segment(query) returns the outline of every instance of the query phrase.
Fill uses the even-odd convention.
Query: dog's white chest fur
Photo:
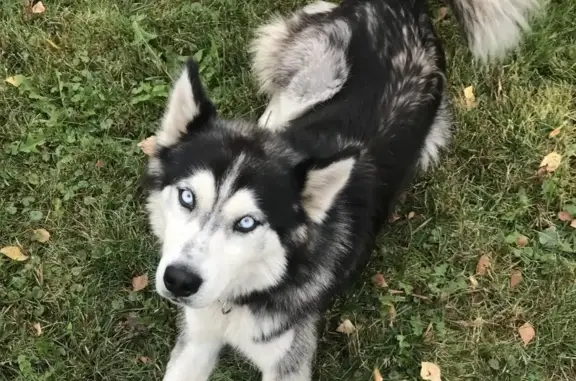
[[[216,304],[207,308],[201,309],[184,308],[184,330],[189,337],[202,338],[210,342],[218,342],[232,346],[242,353],[257,366],[262,370],[273,366],[289,351],[294,339],[294,330],[288,330],[270,340],[261,339],[268,336],[281,325],[281,320],[268,317],[257,317],[246,307],[236,306],[225,314],[221,304]]]

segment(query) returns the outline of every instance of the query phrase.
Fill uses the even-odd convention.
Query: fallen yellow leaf
[[[479,275],[485,275],[488,269],[491,265],[491,263],[490,259],[488,255],[482,255],[479,260],[476,267],[476,274]]]
[[[27,255],[23,254],[19,246],[9,246],[1,249],[0,248],[0,253],[1,253],[13,260],[18,261],[25,261],[29,258]]]
[[[35,323],[34,322],[33,327],[35,331],[37,336],[41,336],[42,334],[42,329],[40,324],[39,323]]]
[[[566,222],[571,221],[573,220],[573,216],[568,212],[566,211],[562,211],[558,213],[558,217],[560,221]]]
[[[138,143],[138,147],[141,149],[144,154],[148,156],[152,156],[155,154],[156,148],[156,135],[155,137],[154,135],[149,137]]]
[[[469,86],[464,89],[464,99],[466,108],[469,109],[473,108],[477,105],[476,98],[474,92],[474,88],[473,86]]]
[[[47,242],[50,238],[50,233],[45,229],[37,229],[33,231],[33,233],[32,240],[38,242],[43,243]]]
[[[562,129],[562,127],[557,127],[559,128],[556,128],[549,133],[549,138],[552,138],[560,134]]]
[[[46,10],[46,8],[42,2],[43,1],[40,1],[33,5],[33,6],[31,9],[32,13],[39,14],[44,13]]]
[[[413,211],[412,211],[407,215],[407,219],[409,220],[415,217],[416,213]]]
[[[551,152],[545,156],[540,164],[539,168],[544,168],[546,172],[550,173],[556,171],[561,163],[562,157],[561,155],[555,152]]]
[[[474,89],[473,86],[469,86],[464,89],[464,94],[465,98],[469,100],[474,101],[475,99]]]
[[[570,225],[572,228],[576,228],[576,219],[575,219],[571,221]]]
[[[14,75],[16,76],[7,77],[5,80],[7,83],[15,87],[19,87],[23,82],[25,78],[24,76],[20,75]]]
[[[356,328],[353,324],[349,319],[346,319],[337,327],[336,332],[343,333],[349,335],[355,332]]]
[[[519,235],[516,240],[516,243],[519,248],[522,248],[526,246],[529,242],[529,238],[523,235]]]
[[[142,274],[144,275],[138,276],[133,278],[132,281],[133,292],[136,292],[146,288],[149,282],[148,275],[146,274]]]
[[[532,325],[528,322],[525,323],[525,324],[521,326],[518,330],[520,336],[524,344],[524,346],[526,346],[532,341],[536,334],[534,329]]]
[[[434,363],[428,362],[422,362],[421,365],[421,370],[420,375],[423,380],[432,381],[441,381],[441,371],[439,366]]]
[[[383,381],[383,378],[378,368],[375,368],[373,372],[374,380],[375,381]]]
[[[522,274],[520,270],[513,270],[511,274],[510,281],[510,287],[513,288],[517,286],[523,279],[523,278]]]

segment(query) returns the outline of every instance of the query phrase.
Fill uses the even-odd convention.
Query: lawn
[[[0,247],[21,245],[29,259],[19,262],[0,255],[0,380],[123,380],[160,380],[175,336],[175,309],[155,294],[152,285],[133,293],[131,278],[147,273],[152,279],[159,250],[147,226],[140,180],[146,160],[136,144],[154,132],[163,109],[169,87],[183,60],[191,54],[199,59],[207,88],[225,116],[257,119],[265,101],[257,96],[248,63],[247,46],[253,29],[275,11],[289,11],[304,1],[180,0],[45,0],[46,12],[32,15],[20,0],[2,0],[0,8]],[[316,362],[317,381],[371,381],[373,367],[379,367],[385,380],[418,380],[422,360],[439,364],[444,380],[576,380],[576,230],[562,211],[576,213],[576,1],[553,0],[519,50],[503,64],[486,67],[474,65],[451,14],[437,23],[448,54],[450,89],[458,122],[452,145],[438,168],[418,178],[398,209],[398,218],[380,238],[380,245],[362,279],[329,311]],[[258,380],[258,373],[235,353],[225,352],[213,380]],[[559,167],[552,173],[537,172],[542,158],[553,151],[563,157]],[[351,320],[358,330],[349,336],[334,331],[343,318]],[[518,331],[526,322],[534,327],[535,337],[525,346]],[[463,88],[473,85],[477,103],[468,108],[463,101]],[[52,234],[47,243],[33,241],[33,230],[43,228]],[[480,257],[490,262],[484,274],[475,274]],[[374,275],[381,272],[389,287],[374,284]],[[520,283],[511,285],[511,274],[523,274]]]

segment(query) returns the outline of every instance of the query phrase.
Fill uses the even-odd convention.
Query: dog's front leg
[[[270,361],[268,365],[259,364],[262,371],[262,381],[311,381],[312,377],[312,367],[317,345],[317,333],[316,320],[312,319],[304,323],[293,329],[292,339],[287,351],[275,359],[269,358]],[[277,344],[273,341],[268,345],[275,346],[280,349],[286,346],[282,342],[285,338],[280,338]],[[270,354],[275,352],[271,349]]]
[[[181,333],[174,348],[171,353],[166,373],[162,381],[207,381],[215,365],[219,352],[223,345],[221,338],[216,335],[212,335],[205,332],[185,332]]]

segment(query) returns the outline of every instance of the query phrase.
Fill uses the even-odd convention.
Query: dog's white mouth
[[[171,303],[179,307],[194,307],[193,303],[189,300],[189,298],[182,297],[178,297],[162,295],[161,296],[166,299]]]
[[[184,307],[192,305],[191,304],[189,298],[185,297],[177,297],[166,291],[162,290],[157,290],[157,294],[163,298],[174,304],[178,306]]]

